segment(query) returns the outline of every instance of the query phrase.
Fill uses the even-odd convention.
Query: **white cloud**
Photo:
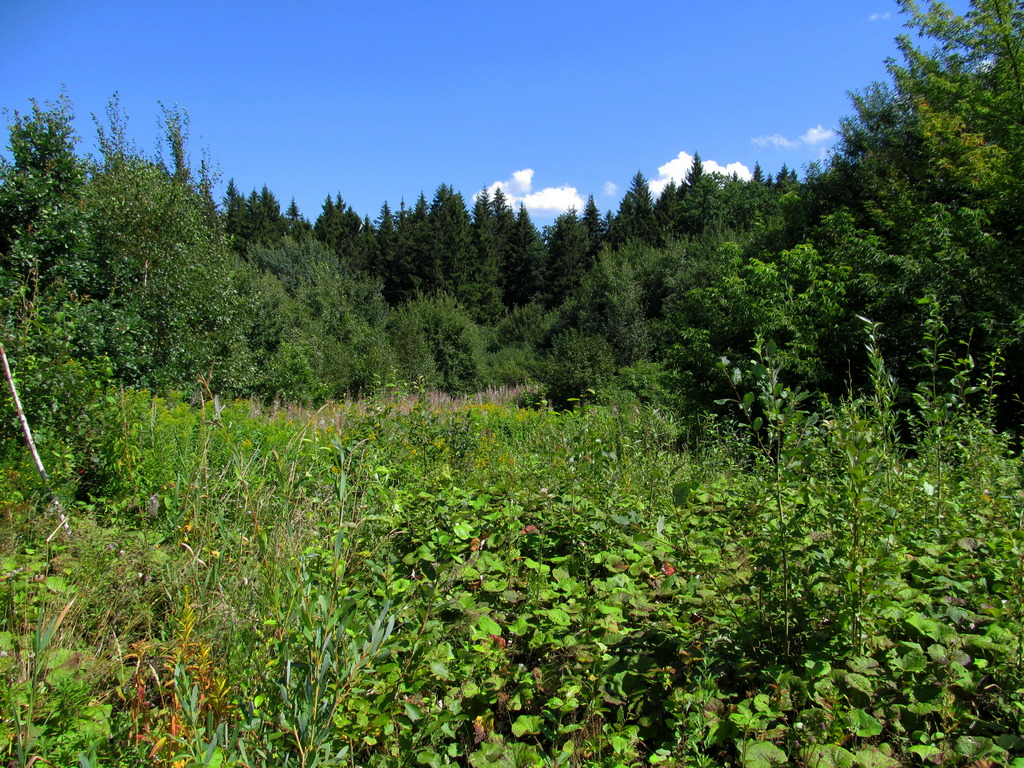
[[[605,196],[613,197],[617,194],[618,190],[618,186],[614,182],[610,181],[606,181],[603,187],[603,192]]]
[[[714,161],[710,160],[703,163],[706,172],[721,174],[727,176],[735,175],[740,179],[748,181],[753,177],[752,171],[743,164],[739,162],[730,163],[724,167]]]
[[[532,186],[532,180],[534,173],[534,169],[526,169],[513,172],[508,182],[506,182],[504,191],[512,195],[523,195],[529,193]],[[497,182],[491,187],[496,187],[501,183]]]
[[[792,148],[799,146],[799,142],[788,139],[779,134],[775,134],[768,136],[763,136],[752,139],[752,143],[756,146],[764,148],[764,147],[773,146],[779,148]]]
[[[523,204],[531,211],[539,213],[562,213],[572,208],[578,211],[582,210],[585,203],[575,187],[567,186],[554,188],[550,187],[525,195],[522,199]]]
[[[869,16],[869,20],[873,22],[874,21],[883,20],[891,18],[891,12],[885,12],[883,13],[874,13]]]
[[[575,187],[566,185],[559,187],[548,187],[533,192],[533,182],[534,170],[529,168],[513,172],[508,180],[495,182],[486,188],[491,195],[498,189],[502,190],[509,202],[514,207],[521,203],[533,214],[545,216],[561,214],[571,208],[581,211],[584,206],[584,201]]]
[[[809,129],[797,139],[790,139],[779,134],[775,134],[756,137],[751,140],[754,145],[761,148],[771,147],[783,149],[793,149],[808,145],[816,145],[834,139],[837,133],[831,128],[825,128],[820,124]]]
[[[654,195],[660,195],[669,182],[673,181],[677,184],[682,183],[693,164],[694,157],[686,152],[680,152],[677,157],[658,168],[659,174],[658,178],[649,181],[648,185]],[[713,160],[701,160],[706,173],[716,173],[728,176],[737,175],[740,179],[748,180],[752,178],[752,173],[746,166],[738,162],[730,163],[724,166]]]
[[[801,142],[812,145],[821,143],[832,139],[836,136],[836,132],[832,128],[826,129],[819,124],[817,127],[809,129],[805,134],[800,137]]]

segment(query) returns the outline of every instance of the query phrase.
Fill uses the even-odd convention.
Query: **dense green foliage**
[[[1011,0],[974,0],[966,16],[902,1],[910,29],[888,82],[858,93],[833,156],[801,179],[788,167],[747,180],[708,173],[698,157],[685,179],[656,194],[638,172],[616,211],[570,210],[541,230],[498,189],[468,198],[446,185],[369,219],[334,193],[313,222],[265,188],[244,194],[232,181],[218,204],[207,162],[191,163],[186,114],[164,109],[166,159],[133,146],[115,96],[98,130],[98,157],[81,155],[67,98],[11,115],[8,155],[0,159],[0,341],[49,479],[37,476],[7,386],[0,407],[0,759],[26,765],[630,765],[855,766],[1024,764],[1024,524],[1018,426],[1024,389],[1021,181],[1024,176],[1024,12]],[[70,537],[59,524],[57,504],[70,513]]]
[[[393,395],[315,411],[267,409],[251,402],[187,404],[129,391],[104,407],[91,500],[73,506],[73,537],[49,537],[55,520],[29,513],[40,493],[34,472],[9,470],[5,477],[0,654],[2,756],[21,766],[36,754],[57,765],[277,766],[354,765],[857,766],[1022,764],[1024,526],[1020,461],[990,424],[992,381],[963,370],[947,352],[936,320],[938,386],[920,388],[912,410],[913,442],[897,439],[892,381],[869,335],[872,392],[828,406],[787,385],[774,345],[760,346],[753,362],[722,372],[736,387],[735,420],[706,427],[701,451],[678,452],[678,423],[649,407],[624,412],[601,406],[564,412]]]

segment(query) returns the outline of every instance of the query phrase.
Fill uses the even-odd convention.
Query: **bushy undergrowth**
[[[594,407],[563,413],[487,403],[388,397],[308,411],[215,401],[194,405],[124,391],[110,407],[79,486],[69,539],[42,506],[24,470],[5,469],[0,536],[0,756],[15,765],[300,766],[360,765],[855,766],[1024,764],[1021,623],[1024,616],[1024,505],[1019,458],[985,420],[995,384],[974,380],[967,361],[935,355],[936,386],[920,388],[912,411],[897,411],[894,386],[871,346],[873,392],[828,405],[787,387],[773,345],[761,345],[751,365],[723,366],[736,388],[736,421],[712,420],[687,452],[671,418],[651,408]]]

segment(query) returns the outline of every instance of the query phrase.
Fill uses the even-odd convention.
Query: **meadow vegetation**
[[[310,410],[207,397],[193,403],[138,391],[111,391],[94,416],[100,437],[88,446],[89,488],[70,509],[72,536],[45,507],[45,491],[28,459],[4,472],[0,634],[1,746],[11,764],[193,766],[466,765],[859,766],[1024,764],[1021,623],[1024,618],[1024,504],[1019,457],[991,423],[999,369],[979,369],[944,346],[932,347],[935,378],[903,408],[874,340],[879,328],[866,323],[871,390],[830,402],[789,387],[774,344],[758,344],[749,362],[721,364],[736,393],[732,417],[707,420],[697,435],[654,407],[593,406],[570,411],[394,392]]]

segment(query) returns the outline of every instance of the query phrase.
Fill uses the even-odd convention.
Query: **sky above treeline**
[[[657,194],[670,179],[682,179],[697,152],[707,168],[747,177],[757,163],[773,174],[784,164],[799,171],[827,156],[841,119],[853,112],[848,93],[888,78],[885,59],[899,55],[894,38],[907,30],[895,0],[728,0],[724,2],[673,0],[562,2],[539,0],[347,2],[203,0],[35,0],[0,4],[0,107],[22,112],[65,91],[74,105],[84,152],[93,151],[93,114],[102,119],[110,97],[117,92],[131,136],[143,151],[157,152],[163,103],[188,112],[193,162],[206,150],[225,183],[231,177],[243,193],[266,184],[285,206],[293,196],[304,216],[315,221],[326,196],[338,194],[360,214],[375,218],[385,200],[395,209],[445,182],[466,196],[499,185],[541,224],[593,194],[601,210],[614,210],[637,170],[644,174]],[[959,13],[967,10],[968,0],[947,3]]]

